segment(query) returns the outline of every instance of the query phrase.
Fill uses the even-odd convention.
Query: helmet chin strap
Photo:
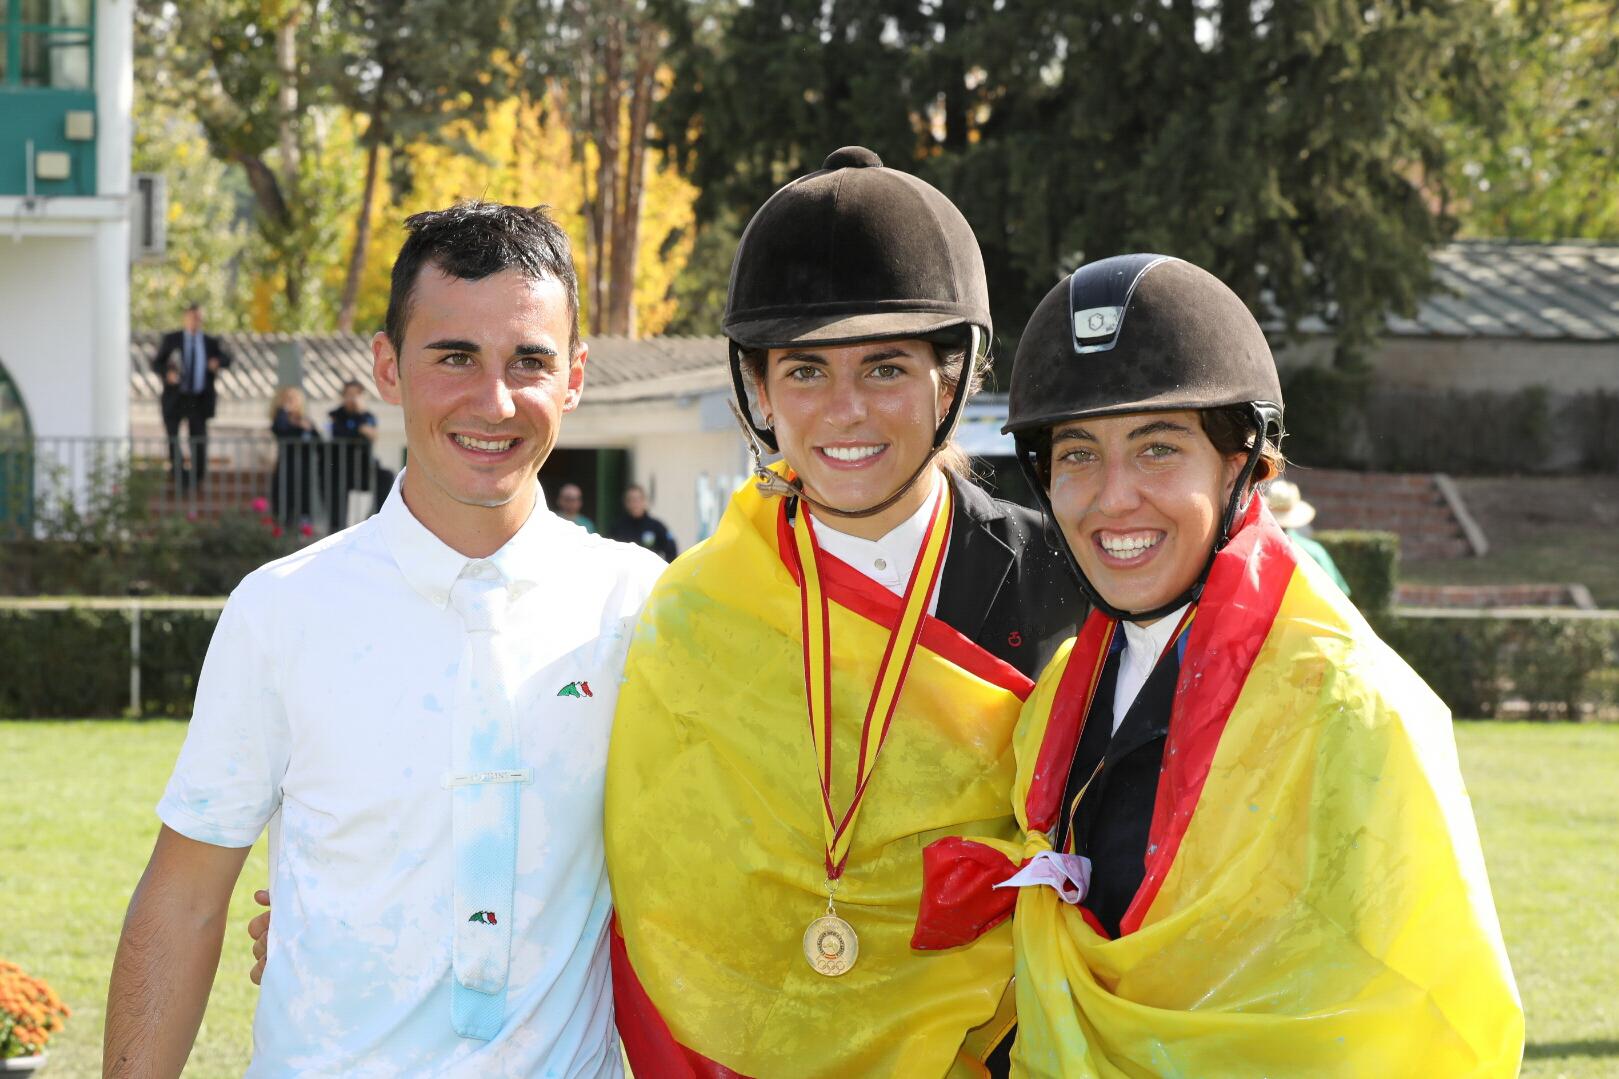
[[[1256,407],[1253,412],[1256,428],[1255,441],[1236,480],[1223,512],[1218,534],[1196,579],[1190,587],[1174,598],[1150,610],[1128,611],[1110,604],[1085,574],[1064,534],[1061,546],[1066,560],[1082,591],[1093,607],[1113,620],[1138,622],[1156,620],[1172,613],[1200,598],[1217,555],[1229,541],[1232,529],[1254,494],[1249,486],[1263,453],[1267,426],[1263,411]],[[1034,491],[1044,513],[1062,535],[1047,489],[1034,460],[1038,450],[1022,444],[1021,437],[1018,458],[1021,471]]]
[[[876,504],[857,510],[842,509],[822,502],[806,493],[801,476],[786,478],[763,464],[766,447],[773,451],[777,449],[773,433],[754,424],[734,398],[730,403],[732,411],[748,443],[757,490],[766,495],[800,499],[820,514],[847,519],[864,519],[880,514],[899,502],[928,471],[939,453],[949,442],[957,425],[978,364],[978,352],[988,341],[979,326],[969,325],[969,344],[962,374],[946,416],[936,429],[932,446],[918,467],[894,492]],[[743,393],[737,364],[732,365],[739,396]]]

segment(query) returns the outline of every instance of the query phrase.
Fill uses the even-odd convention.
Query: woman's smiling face
[[[1116,415],[1065,422],[1052,430],[1049,492],[1054,514],[1084,574],[1110,606],[1126,611],[1152,611],[1184,593],[1196,580],[1210,554],[1222,513],[1243,463],[1241,455],[1222,455],[1206,435],[1197,411]]]
[[[813,497],[838,509],[855,509],[876,504],[895,492],[927,458],[937,427],[950,401],[932,345],[923,340],[895,339],[856,344],[769,350],[760,403],[772,421],[781,452]],[[917,483],[895,506],[855,527],[879,534],[906,518],[933,492],[932,483]]]

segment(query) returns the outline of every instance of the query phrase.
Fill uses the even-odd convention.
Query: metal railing
[[[324,534],[357,522],[378,509],[392,483],[393,472],[379,464],[368,440],[280,439],[267,435],[194,439],[186,437],[45,437],[0,439],[0,536],[60,535],[102,519],[137,520],[176,516],[197,520],[238,512],[267,516],[284,526]]]

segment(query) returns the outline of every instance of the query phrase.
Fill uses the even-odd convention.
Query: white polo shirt
[[[610,726],[635,616],[665,564],[649,551],[594,536],[538,505],[518,534],[487,560],[469,560],[419,524],[401,499],[402,475],[378,516],[245,577],[223,611],[201,673],[190,730],[158,812],[167,826],[195,840],[228,847],[250,846],[269,825],[273,919],[269,955],[255,1018],[251,1076],[619,1076],[621,1063],[612,1016],[606,931],[610,908],[602,835],[603,790]],[[466,630],[447,597],[458,576],[494,567],[508,585],[510,630],[526,637],[517,701],[520,754],[535,779],[521,790],[511,964],[505,1024],[489,1042],[458,1037],[451,1024],[452,866],[451,792],[442,782],[451,762],[451,712]]]

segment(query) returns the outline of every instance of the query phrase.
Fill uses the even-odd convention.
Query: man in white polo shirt
[[[372,341],[378,391],[405,411],[409,464],[377,517],[248,575],[230,598],[208,649],[186,742],[158,811],[164,826],[130,906],[109,988],[104,1065],[107,1075],[178,1076],[195,1037],[219,959],[229,897],[253,841],[269,826],[275,926],[254,1024],[252,1075],[618,1076],[622,1070],[612,1020],[605,930],[610,908],[600,826],[607,739],[633,619],[663,564],[654,554],[587,534],[548,511],[535,476],[581,391],[587,348],[578,340],[576,279],[565,234],[539,210],[470,202],[412,218],[393,275],[386,329]]]

